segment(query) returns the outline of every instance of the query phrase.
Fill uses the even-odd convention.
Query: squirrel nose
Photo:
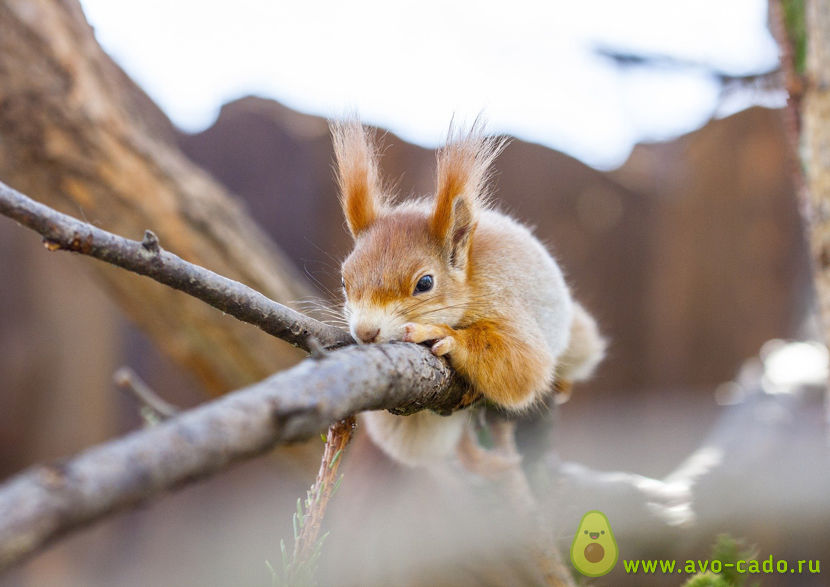
[[[380,328],[373,328],[370,326],[368,327],[359,327],[356,329],[356,333],[359,339],[364,343],[371,343],[375,341],[380,332]]]

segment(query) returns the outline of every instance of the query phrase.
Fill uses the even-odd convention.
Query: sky
[[[332,118],[355,112],[366,122],[378,125],[425,146],[434,146],[444,140],[450,120],[467,121],[482,113],[490,130],[556,148],[600,169],[622,165],[635,142],[667,139],[698,128],[713,115],[726,115],[758,102],[774,106],[783,104],[784,96],[743,92],[724,102],[709,69],[735,75],[764,72],[776,67],[778,50],[766,27],[766,0],[508,0],[329,1],[240,0],[220,2],[208,0],[80,0],[101,44],[183,130],[195,133],[211,125],[223,103],[250,94],[273,98],[297,110]],[[675,58],[689,67],[621,68],[596,51],[596,47]]]

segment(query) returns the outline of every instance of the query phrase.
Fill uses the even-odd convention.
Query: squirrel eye
[[[416,294],[428,291],[432,289],[434,284],[434,280],[432,275],[423,275],[418,281],[415,287],[414,294]]]

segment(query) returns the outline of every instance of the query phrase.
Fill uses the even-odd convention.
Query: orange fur
[[[337,177],[341,202],[350,231],[355,238],[370,226],[378,217],[384,198],[377,166],[377,148],[367,132],[356,120],[332,125],[333,144],[336,161]]]
[[[404,336],[405,341],[418,343],[430,340],[436,340],[432,347],[434,353],[441,355],[450,353],[450,364],[471,382],[474,388],[490,401],[504,407],[518,409],[525,408],[550,389],[553,380],[552,361],[547,359],[520,337],[506,331],[504,323],[494,320],[482,319],[462,329],[455,330],[446,325],[407,325]]]
[[[411,213],[386,214],[377,219],[374,226],[361,235],[359,244],[352,252],[349,265],[344,267],[343,276],[347,294],[350,298],[357,299],[367,298],[372,304],[382,306],[397,300],[404,300],[411,296],[420,270],[428,270],[420,258],[413,259],[409,255],[411,251],[430,249],[437,252],[438,248],[429,239],[426,222],[423,215]]]
[[[486,183],[491,165],[506,144],[504,140],[485,137],[478,122],[466,134],[450,132],[448,144],[437,152],[437,188],[433,212],[430,218],[430,232],[444,247],[445,253],[451,261],[461,266],[465,265],[471,235],[475,229],[477,212],[486,197]]]

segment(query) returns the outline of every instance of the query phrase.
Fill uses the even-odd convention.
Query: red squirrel
[[[359,344],[393,341],[428,342],[434,355],[442,356],[488,401],[509,411],[522,412],[538,403],[555,388],[568,391],[572,382],[588,377],[604,355],[605,343],[593,318],[572,297],[558,264],[528,228],[490,205],[488,187],[491,165],[505,145],[505,140],[486,136],[478,122],[465,132],[451,131],[446,145],[437,151],[436,193],[431,197],[395,203],[378,174],[378,149],[372,134],[355,121],[331,124],[340,201],[355,246],[342,265],[344,312],[352,335]],[[465,409],[446,417],[427,411],[408,416],[397,416],[384,411],[366,413],[364,423],[373,441],[387,454],[405,465],[426,465],[452,455],[469,421]]]

